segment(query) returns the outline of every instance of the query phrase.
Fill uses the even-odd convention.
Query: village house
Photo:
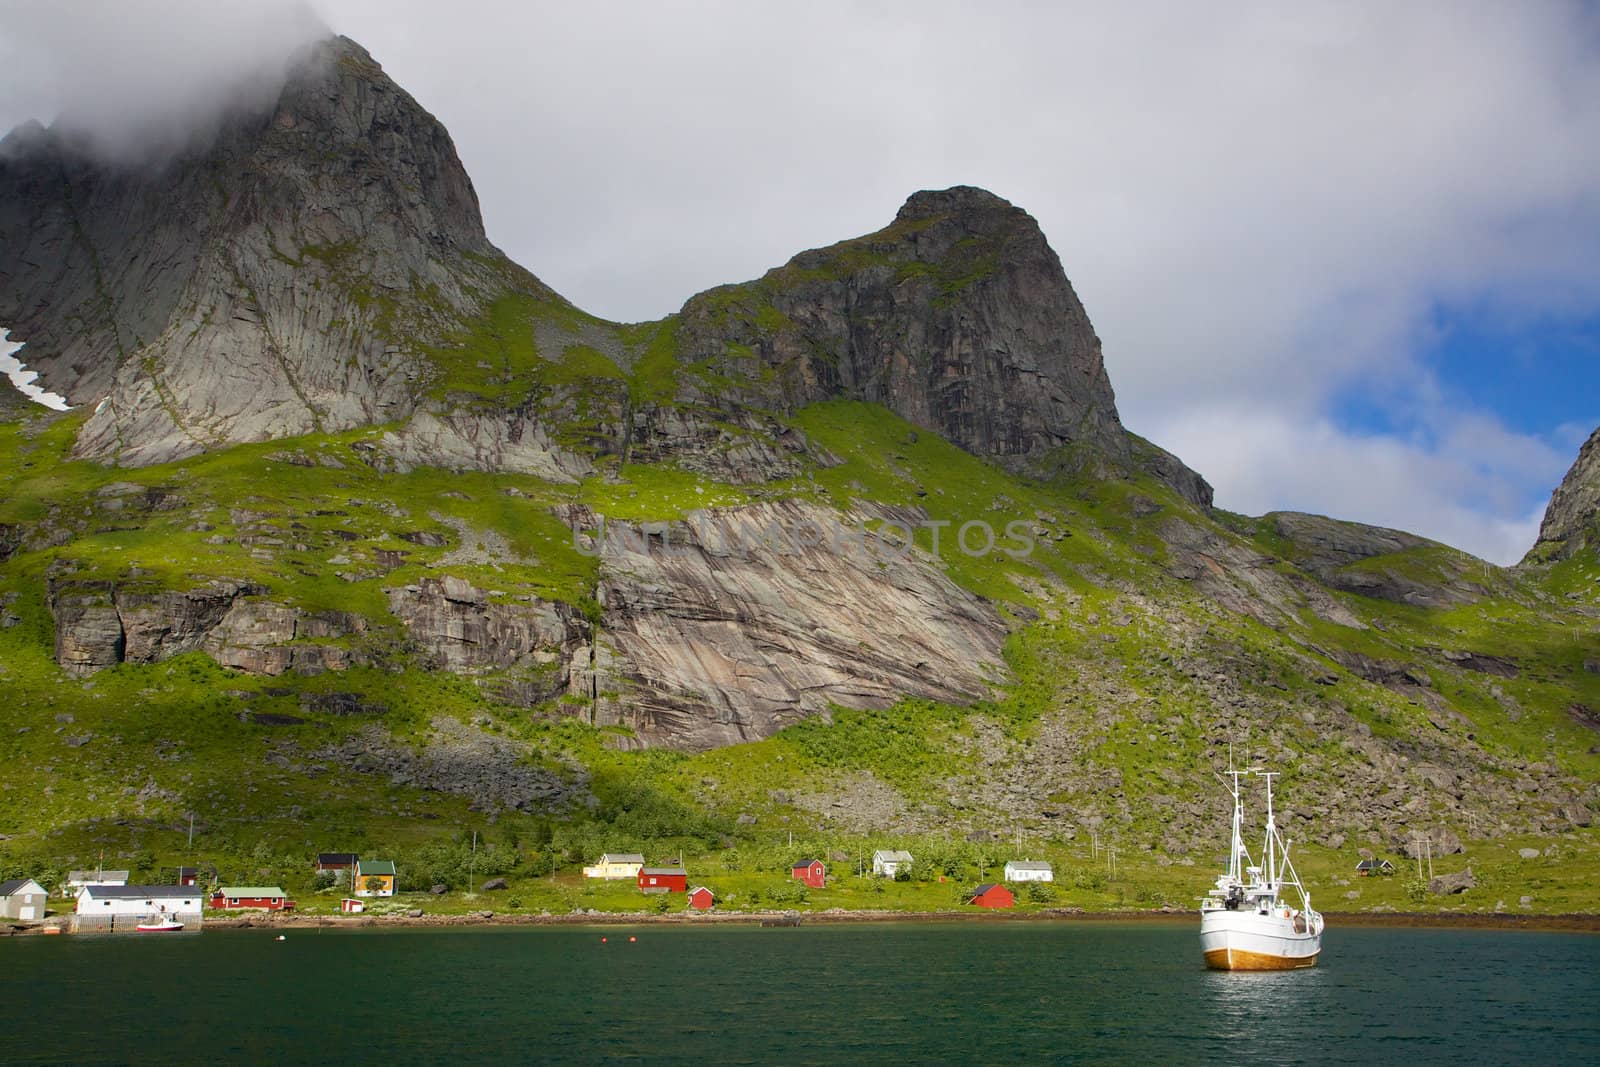
[[[392,861],[374,860],[359,860],[355,864],[352,885],[355,895],[361,897],[389,897],[395,894],[397,886],[397,874],[395,865]]]
[[[687,872],[681,865],[668,867],[642,867],[637,876],[637,887],[646,894],[653,893],[688,892]]]
[[[352,898],[343,898],[340,903],[340,909],[342,913],[349,913],[356,914],[363,913],[366,907],[365,903],[360,900]]]
[[[220,910],[243,909],[260,909],[274,911],[295,909],[295,902],[288,899],[282,887],[272,886],[222,886],[215,891],[209,902],[210,907]]]
[[[128,884],[130,874],[129,870],[74,870],[69,872],[66,880],[69,887],[77,889],[90,885],[123,886]]]
[[[316,858],[315,873],[330,872],[338,873],[352,871],[359,859],[358,853],[319,853]]]
[[[826,868],[822,861],[813,859],[807,859],[791,864],[791,879],[802,881],[809,888],[822,889],[826,887]]]
[[[194,888],[175,885],[111,885],[88,884],[78,892],[75,914],[81,919],[109,925],[119,920],[141,921],[160,918],[175,919],[186,923],[199,921],[202,915],[203,900]]]
[[[177,883],[183,886],[192,887],[196,885],[198,880],[198,870],[193,867],[180,867],[178,870],[178,876]]]
[[[701,911],[710,910],[714,904],[714,894],[706,886],[700,886],[689,891],[688,898],[688,903],[691,908]]]
[[[914,863],[914,857],[909,852],[898,850],[879,850],[874,852],[872,870],[874,875],[893,878],[903,869],[908,869]]]
[[[1364,859],[1357,864],[1356,869],[1358,876],[1365,877],[1376,875],[1388,876],[1395,874],[1395,868],[1392,862],[1386,859]]]
[[[973,905],[980,907],[994,909],[1008,909],[1014,906],[1015,898],[1013,893],[1003,885],[992,883],[977,886],[976,891],[969,901]]]
[[[1053,869],[1051,864],[1043,861],[1021,860],[1012,860],[1005,863],[1003,879],[1007,882],[1053,882]]]
[[[25,921],[43,919],[46,912],[48,893],[36,880],[29,878],[8,880],[0,884],[0,918],[15,919]]]
[[[583,867],[582,872],[584,877],[591,879],[620,880],[636,879],[644,864],[644,856],[636,853],[607,853],[602,855],[596,864]]]

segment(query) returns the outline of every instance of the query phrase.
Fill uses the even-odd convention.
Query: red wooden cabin
[[[294,910],[296,905],[280,887],[247,887],[223,886],[216,891],[210,900],[209,906],[217,910],[240,909]]]
[[[688,892],[686,869],[680,866],[673,867],[642,867],[637,877],[637,883],[640,890],[646,893]]]
[[[826,869],[824,863],[819,860],[811,859],[800,861],[792,865],[791,872],[792,879],[801,881],[810,888],[821,889],[826,888]]]
[[[691,908],[702,911],[710,910],[714,903],[714,894],[707,887],[701,886],[689,891],[688,902]]]
[[[991,883],[979,886],[969,902],[976,906],[994,909],[1008,909],[1013,907],[1015,902],[1014,894],[1003,885]]]

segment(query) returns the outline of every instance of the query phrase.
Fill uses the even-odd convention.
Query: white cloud
[[[450,129],[481,195],[491,238],[579,305],[619,320],[660,316],[706,286],[755,276],[801,249],[881,227],[911,190],[968,182],[992,188],[1038,216],[1100,331],[1126,423],[1174,450],[1217,483],[1222,505],[1247,511],[1291,505],[1419,529],[1501,558],[1551,477],[1524,454],[1548,448],[1537,439],[1493,432],[1481,440],[1508,451],[1471,459],[1450,453],[1480,440],[1452,421],[1422,360],[1440,308],[1468,302],[1487,315],[1591,312],[1600,305],[1600,36],[1594,9],[1578,4],[1413,3],[989,5],[822,2],[788,10],[721,0],[686,5],[321,0],[316,7],[335,29],[357,38]],[[0,126],[41,102],[41,50],[70,78],[62,100],[116,122],[144,101],[184,98],[215,63],[265,55],[282,31],[251,41],[213,9],[252,12],[269,28],[287,4],[213,5],[187,0],[181,5],[78,5],[136,35],[128,47],[84,27],[90,19],[0,18]],[[1281,456],[1319,464],[1318,441],[1371,467],[1387,492],[1369,499],[1308,467],[1293,478]],[[1338,431],[1330,412],[1351,391],[1382,403],[1401,431],[1382,439]],[[1259,447],[1235,448],[1221,429],[1243,412]]]
[[[270,101],[276,95],[294,49],[327,33],[326,25],[303,0],[248,2],[205,0],[65,0],[43,4],[34,0],[0,0],[0,100],[0,125],[6,130],[28,118],[60,123],[100,153],[126,159],[156,159],[213,130],[216,120],[230,108]]]
[[[1438,444],[1389,436],[1364,436],[1348,432],[1326,419],[1297,420],[1285,414],[1251,408],[1231,410],[1207,407],[1182,416],[1169,425],[1168,443],[1181,455],[1206,454],[1213,459],[1207,471],[1226,507],[1253,515],[1275,510],[1300,510],[1409,531],[1462,549],[1495,563],[1510,564],[1520,559],[1534,543],[1544,508],[1543,500],[1530,512],[1525,505],[1526,485],[1555,486],[1573,458],[1537,439],[1507,431],[1495,418],[1478,413],[1453,418],[1436,429]]]

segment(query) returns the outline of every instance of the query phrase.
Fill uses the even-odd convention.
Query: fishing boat
[[[1219,876],[1201,904],[1201,942],[1206,966],[1221,970],[1289,970],[1314,966],[1320,953],[1324,919],[1311,906],[1309,897],[1291,863],[1289,843],[1280,836],[1273,817],[1272,780],[1278,772],[1236,771],[1230,762],[1231,793],[1233,799],[1232,834],[1228,870]],[[1240,778],[1252,773],[1265,779],[1267,799],[1262,863],[1257,866],[1246,849],[1243,838],[1244,814]],[[1291,888],[1298,895],[1299,907],[1294,907],[1286,899]]]
[[[157,933],[176,932],[184,930],[184,924],[170,918],[163,918],[159,921],[136,924],[136,931],[142,933]]]

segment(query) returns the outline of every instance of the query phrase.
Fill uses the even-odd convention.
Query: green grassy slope
[[[1063,882],[1029,906],[1188,906],[1207,884],[1227,823],[1210,776],[1230,744],[1286,770],[1285,803],[1311,816],[1290,824],[1322,907],[1598,910],[1596,836],[1565,798],[1594,798],[1600,769],[1591,709],[1600,709],[1600,675],[1593,672],[1599,566],[1582,557],[1539,571],[1486,574],[1484,596],[1447,608],[1423,608],[1334,591],[1320,594],[1359,625],[1338,624],[1312,607],[1290,547],[1253,519],[1204,515],[1151,478],[1016,477],[874,406],[837,401],[802,409],[787,421],[841,461],[784,481],[732,486],[666,463],[639,464],[594,441],[600,413],[663,404],[686,374],[704,396],[716,379],[677,362],[671,322],[615,327],[544,296],[512,293],[437,356],[437,398],[461,405],[567,412],[556,438],[593,458],[597,473],[572,486],[523,475],[386,469],[375,446],[387,427],[243,446],[163,466],[121,471],[69,458],[80,415],[10,411],[0,427],[0,543],[15,547],[0,569],[0,835],[0,871],[52,872],[104,859],[151,877],[180,861],[213,864],[224,881],[280,880],[310,905],[333,906],[308,880],[312,852],[351,849],[398,857],[408,884],[467,888],[462,845],[477,830],[490,848],[475,873],[508,876],[516,909],[637,908],[636,894],[580,884],[575,865],[605,848],[684,857],[733,906],[938,908],[1017,853],[1056,860]],[[443,573],[465,578],[505,600],[529,594],[592,613],[597,570],[552,508],[580,502],[613,519],[674,519],[698,508],[791,497],[848,509],[857,501],[918,507],[953,532],[968,519],[1021,520],[1034,547],[1024,558],[941,550],[936,557],[953,582],[996,603],[1012,629],[1005,656],[1016,681],[970,709],[908,699],[884,711],[838,711],[760,742],[706,752],[629,751],[623,732],[586,727],[558,697],[533,709],[498,703],[492,685],[427,669],[408,648],[383,591]],[[200,653],[73,678],[55,666],[49,583],[67,577],[149,590],[188,589],[211,577],[253,582],[278,604],[363,615],[367,632],[329,639],[359,654],[349,670],[268,677],[225,670]],[[499,810],[328,754],[373,732],[418,753],[441,717],[510,741],[527,764],[567,778],[582,799],[554,811]],[[1393,856],[1394,834],[1442,823],[1467,840],[1467,854],[1435,859],[1441,870],[1472,863],[1481,887],[1461,898],[1413,900],[1408,877],[1346,883],[1359,845]],[[815,852],[847,870],[863,852],[893,844],[925,858],[910,885],[846,879],[801,901],[782,876],[788,861]],[[1175,519],[1213,539],[1205,559],[1238,584],[1245,556],[1268,612],[1235,611],[1179,569]],[[1427,548],[1358,564],[1398,570],[1424,585],[1457,573]],[[628,365],[582,343],[544,353],[533,340],[544,319],[616,344]],[[1488,653],[1516,664],[1515,678],[1455,666],[1436,651]],[[1353,785],[1379,764],[1397,803],[1379,810]],[[1453,792],[1421,771],[1436,764],[1471,770],[1473,788]],[[1415,669],[1426,684],[1380,678],[1363,662]],[[339,714],[327,695],[349,695],[373,714]],[[451,896],[428,907],[468,907]]]

